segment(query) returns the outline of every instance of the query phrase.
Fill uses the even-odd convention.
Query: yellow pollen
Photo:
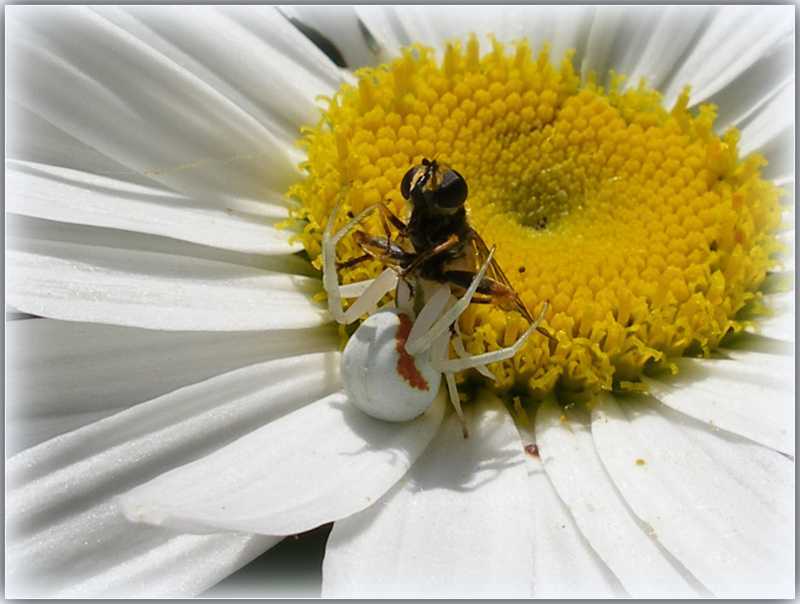
[[[524,41],[509,50],[493,39],[491,52],[481,55],[474,35],[465,44],[451,43],[439,62],[430,49],[415,45],[390,64],[357,71],[358,85],[344,85],[330,101],[319,124],[304,131],[307,177],[289,191],[299,204],[293,215],[306,225],[300,237],[312,261],[319,269],[321,234],[346,182],[350,185],[341,212],[356,212],[382,199],[402,218],[410,212],[398,189],[404,173],[424,158],[436,158],[460,172],[469,184],[468,219],[489,245],[497,245],[496,257],[528,308],[535,314],[545,300],[551,302],[544,325],[560,342],[551,348],[546,338],[534,334],[515,358],[489,367],[498,378],[498,389],[522,388],[537,399],[557,388],[574,398],[617,387],[636,389],[643,367],[691,351],[709,353],[723,337],[744,327],[735,316],[757,293],[779,249],[773,234],[780,222],[779,190],[759,177],[766,160],[756,154],[743,159],[737,155],[738,131],[714,134],[715,108],[708,104],[689,112],[687,89],[670,111],[662,107],[659,93],[643,85],[623,90],[621,76],[612,75],[608,89],[577,77],[569,54],[555,67],[545,47],[536,58]],[[474,355],[509,345],[526,326],[520,315],[487,305],[472,305],[460,320],[467,351]],[[340,271],[343,284],[375,277],[383,267],[375,260]],[[345,261],[364,253],[350,237],[339,245],[338,258]],[[379,219],[375,215],[363,225],[368,232],[383,235]]]

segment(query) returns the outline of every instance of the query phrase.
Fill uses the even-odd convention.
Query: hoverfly
[[[484,261],[489,257],[489,248],[478,233],[468,222],[465,204],[468,194],[468,187],[465,178],[455,170],[440,164],[435,160],[423,159],[421,164],[409,169],[402,180],[400,190],[403,197],[411,203],[413,209],[406,225],[384,205],[381,213],[400,231],[398,241],[407,238],[413,247],[413,252],[409,252],[393,243],[388,232],[386,238],[372,237],[361,231],[356,233],[357,241],[369,256],[400,268],[400,276],[408,280],[413,289],[413,277],[419,277],[440,283],[448,283],[462,290],[467,289]],[[535,321],[495,258],[491,258],[486,276],[479,285],[472,303],[493,303],[506,310],[517,310],[530,324]],[[542,328],[541,332],[549,338],[549,333]]]
[[[409,169],[400,183],[400,192],[411,205],[411,215],[406,223],[381,202],[370,206],[354,217],[334,235],[331,231],[338,207],[329,220],[323,238],[323,280],[331,313],[339,323],[349,323],[375,308],[384,295],[396,287],[395,308],[383,308],[368,318],[352,336],[345,349],[342,366],[345,388],[355,405],[374,417],[395,421],[408,421],[426,410],[438,392],[441,375],[445,375],[451,400],[467,433],[453,375],[465,369],[475,368],[488,378],[495,379],[485,364],[510,358],[516,354],[534,329],[554,340],[539,324],[547,307],[546,301],[538,317],[534,319],[494,258],[494,254],[468,222],[465,204],[468,194],[467,181],[456,171],[433,160],[422,159],[422,163]],[[497,304],[500,308],[518,311],[531,325],[513,346],[470,357],[463,348],[457,326],[458,318],[470,303]],[[375,211],[379,213],[385,236],[376,236],[359,229],[353,235],[364,254],[336,264],[335,247],[339,240],[357,227],[366,216]],[[378,259],[387,269],[374,281],[339,287],[336,268],[351,267],[372,258]],[[449,359],[449,345],[452,334],[456,336],[454,344],[460,359]],[[357,297],[355,301],[345,312],[341,305],[341,297]],[[388,408],[384,404],[389,391],[392,399]],[[452,289],[461,295],[453,300]],[[393,237],[391,226],[398,232]]]

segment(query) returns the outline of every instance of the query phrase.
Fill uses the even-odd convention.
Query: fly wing
[[[475,263],[474,270],[477,272],[489,256],[490,251],[487,245],[476,231],[473,228],[469,236],[471,245],[473,252],[472,257]],[[501,283],[513,291],[513,287],[494,257],[493,256],[486,274],[490,278]]]
[[[526,319],[532,323],[533,319],[530,313],[493,255],[486,273],[488,278],[503,285],[507,289],[508,295],[513,305]],[[490,250],[479,234],[472,228],[469,235],[470,245],[474,253],[471,255],[475,264],[473,270],[477,272],[489,256]]]

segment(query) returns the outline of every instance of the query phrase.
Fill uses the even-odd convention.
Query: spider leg
[[[454,373],[444,373],[450,400],[462,426],[462,433],[466,439],[469,434],[455,381]],[[431,349],[431,355],[433,363],[445,361],[448,358],[450,337],[449,331],[441,334],[434,343]]]
[[[460,358],[469,358],[469,354],[466,350],[463,343],[458,321],[453,323],[455,333],[454,344],[455,351]],[[476,365],[474,368],[482,375],[496,382],[497,378],[485,365]]]
[[[340,323],[345,323],[345,314],[342,306],[340,288],[336,266],[336,247],[339,241],[358,224],[365,217],[374,210],[374,206],[368,207],[352,219],[341,229],[334,234],[333,229],[341,204],[341,198],[332,211],[325,228],[322,239],[322,252],[323,286],[327,294],[329,311],[335,320]]]
[[[347,296],[343,295],[338,279],[336,260],[336,247],[340,240],[355,228],[372,212],[383,207],[381,203],[370,205],[349,221],[338,231],[333,234],[333,229],[341,204],[341,199],[334,208],[323,232],[322,243],[323,286],[327,294],[329,311],[337,322],[345,324],[352,322],[376,305],[383,295],[392,289],[397,281],[394,274],[387,275],[385,270],[377,279],[365,287],[358,300],[345,312],[342,306],[342,298]],[[356,287],[347,292],[349,294],[360,289]],[[387,253],[392,251],[391,247],[387,245]],[[365,238],[373,240],[364,234]],[[380,242],[374,244],[380,246]]]
[[[395,296],[395,304],[396,308],[413,317],[413,298],[414,294],[412,286],[403,278],[398,278]]]
[[[505,310],[517,310],[530,324],[535,321],[518,295],[511,287],[491,278],[487,277],[482,280],[477,289],[478,296],[472,299],[472,303],[489,304],[494,304]],[[459,287],[466,289],[474,278],[475,273],[468,271],[453,270],[445,272],[446,279],[451,283]],[[544,328],[537,326],[537,331],[557,345],[557,339]]]
[[[395,287],[397,280],[397,274],[390,268],[386,268],[381,274],[368,285],[364,291],[350,306],[343,314],[344,323],[348,324],[353,322],[365,313],[372,314],[383,296]]]
[[[450,372],[456,372],[486,364],[505,360],[516,355],[543,318],[548,306],[546,302],[536,320],[529,327],[517,340],[513,345],[502,349],[468,357],[459,359],[447,360],[441,361],[438,365],[434,365],[437,369],[445,373]]]
[[[375,280],[374,278],[365,280],[339,286],[340,296],[345,299],[357,298],[362,295]]]
[[[436,320],[444,311],[450,298],[450,288],[443,284],[436,287],[435,291],[428,297],[427,301],[419,313],[408,336],[408,342],[420,336],[429,330]],[[420,288],[423,285],[417,284]]]
[[[444,312],[438,320],[424,333],[412,338],[411,333],[406,344],[406,350],[412,355],[429,348],[432,344],[443,332],[448,331],[450,326],[464,311],[469,305],[471,300],[482,280],[489,266],[494,250],[492,250],[465,293],[451,308]]]

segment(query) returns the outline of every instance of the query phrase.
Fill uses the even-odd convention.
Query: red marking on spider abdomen
[[[418,369],[414,359],[406,350],[405,345],[412,328],[412,322],[408,316],[404,314],[399,314],[400,324],[397,331],[396,338],[396,349],[399,355],[397,363],[397,371],[402,378],[412,387],[421,390],[429,390],[429,385]]]

